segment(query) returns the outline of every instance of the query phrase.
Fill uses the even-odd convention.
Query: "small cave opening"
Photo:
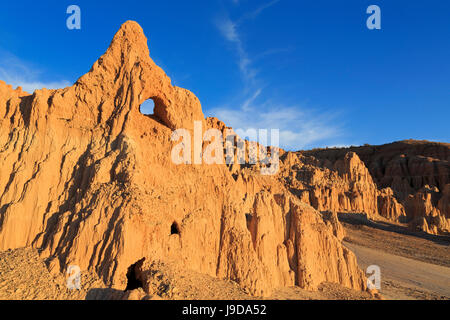
[[[130,266],[128,269],[126,276],[127,278],[127,285],[125,291],[132,290],[140,288],[143,288],[143,284],[141,280],[139,278],[137,274],[137,268],[141,266],[145,259],[146,258],[143,258]]]
[[[171,226],[171,233],[169,234],[173,235],[176,234],[180,235],[180,229],[178,224],[176,224],[178,223],[174,221]]]
[[[253,218],[253,215],[251,213],[247,213],[245,214],[246,220],[247,229],[251,232],[251,222]]]
[[[144,115],[154,115],[154,111],[155,103],[153,99],[151,98],[142,103],[140,107],[140,112]]]
[[[165,126],[167,126],[158,114],[158,109],[160,114],[162,109],[163,110],[167,109],[164,104],[162,99],[156,96],[153,96],[145,101],[140,105],[139,110],[141,114],[152,119]]]

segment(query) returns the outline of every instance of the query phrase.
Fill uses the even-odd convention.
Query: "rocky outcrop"
[[[322,281],[336,282],[355,289],[365,290],[365,277],[357,265],[355,256],[341,244],[337,222],[326,223],[317,211],[294,196],[276,176],[261,176],[256,165],[174,164],[170,153],[179,141],[171,141],[173,129],[183,128],[192,133],[193,121],[200,121],[203,129],[221,124],[210,119],[205,120],[198,100],[192,92],[173,86],[166,75],[150,58],[146,39],[139,25],[128,21],[119,30],[105,54],[71,87],[55,90],[42,89],[29,94],[0,82],[0,191],[0,250],[32,246],[39,249],[52,272],[64,271],[70,264],[95,272],[110,286],[123,290],[129,283],[131,270],[151,262],[169,260],[206,275],[234,280],[253,295],[268,295],[275,287],[295,285],[315,290]],[[331,197],[324,181],[318,190],[308,188],[310,203],[317,206],[318,200],[326,198],[340,208],[374,211],[377,203],[372,186],[368,189],[362,184],[371,182],[354,153],[337,165],[334,173],[324,167],[319,174],[333,176],[345,185],[344,191]],[[139,107],[147,98],[155,101],[154,116],[140,114]]]
[[[288,185],[291,191],[295,194],[303,201],[311,205],[316,209],[320,211],[353,212],[363,212],[371,216],[378,214],[378,205],[377,200],[378,192],[377,188],[364,164],[355,153],[349,153],[342,159],[333,162],[326,160],[324,161],[297,153],[287,153],[281,158],[282,162],[279,176],[281,180]]]
[[[336,211],[325,211],[321,213],[324,220],[333,233],[339,240],[343,240],[345,236],[345,231],[342,225],[340,224],[337,213]]]
[[[440,193],[436,187],[432,188],[430,186],[426,185],[416,193],[408,197],[405,202],[407,211],[409,215],[411,227],[415,229],[419,229],[425,232],[433,234],[444,234],[450,232],[450,220],[448,208],[449,195],[448,194],[448,187],[445,188],[444,192]]]
[[[383,189],[379,191],[378,198],[378,208],[379,212],[378,212],[381,216],[394,221],[399,221],[406,218],[405,210],[403,205],[399,203],[395,197],[392,189],[388,187]]]
[[[437,207],[440,212],[444,214],[446,219],[450,218],[450,184],[446,184],[441,193],[441,196],[438,202],[438,203]]]
[[[365,164],[379,189],[378,202],[378,214],[389,219],[402,222],[409,221],[412,228],[418,228],[433,234],[445,234],[449,233],[450,213],[448,203],[448,185],[450,181],[450,144],[421,141],[408,140],[380,146],[367,146],[338,149],[326,149],[303,152],[302,154],[333,163],[342,159],[350,152],[356,153]]]

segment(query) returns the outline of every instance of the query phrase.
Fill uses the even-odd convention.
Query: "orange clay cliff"
[[[344,231],[337,218],[337,212],[365,213],[369,218],[379,216],[396,221],[403,219],[427,232],[437,234],[448,232],[450,228],[450,188],[449,173],[450,145],[421,142],[404,142],[383,147],[368,147],[292,152],[279,151],[280,161],[279,170],[273,175],[260,175],[260,164],[174,164],[171,157],[172,150],[178,142],[170,138],[174,129],[194,130],[194,121],[200,121],[203,129],[214,128],[224,131],[227,126],[216,118],[205,118],[199,101],[191,91],[173,86],[169,77],[151,59],[145,35],[137,23],[129,21],[122,25],[104,55],[71,87],[55,90],[42,89],[30,94],[0,81],[0,251],[25,247],[36,247],[52,272],[64,272],[70,264],[94,272],[109,286],[122,290],[127,287],[127,273],[131,269],[145,286],[152,263],[172,261],[187,269],[218,278],[231,279],[254,296],[269,296],[275,288],[295,285],[313,291],[324,281],[362,291],[366,289],[366,278],[353,253],[342,245]],[[154,99],[154,115],[143,115],[138,108],[147,99]]]

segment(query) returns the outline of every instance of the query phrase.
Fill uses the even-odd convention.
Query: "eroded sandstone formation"
[[[334,163],[346,158],[349,152],[353,152],[357,154],[368,169],[377,187],[378,214],[393,221],[400,222],[408,222],[413,229],[419,229],[428,233],[437,234],[448,234],[450,230],[450,209],[449,205],[450,199],[449,194],[450,186],[450,144],[421,141],[408,140],[380,146],[367,146],[338,149],[326,149],[303,152],[303,156],[311,156],[325,162]],[[372,184],[368,183],[367,189],[372,190]]]
[[[294,193],[304,202],[309,204],[320,211],[352,212],[365,213],[370,217],[378,214],[378,207],[377,200],[378,190],[369,172],[363,163],[356,154],[351,152],[346,154],[343,158],[332,162],[326,159],[322,160],[309,156],[305,156],[300,153],[285,153],[281,159],[282,163],[279,175],[281,179],[289,188]]]
[[[64,272],[69,265],[96,272],[109,286],[125,290],[131,274],[144,276],[154,262],[167,260],[174,261],[194,271],[221,278],[233,279],[253,295],[268,295],[275,287],[296,285],[313,290],[323,281],[339,283],[351,288],[362,290],[366,289],[365,276],[358,266],[354,255],[341,244],[342,232],[335,216],[324,217],[307,203],[312,204],[320,210],[329,207],[333,210],[364,210],[371,214],[376,213],[376,190],[367,171],[353,153],[335,165],[328,164],[316,173],[307,170],[288,175],[306,175],[306,187],[298,187],[298,196],[277,176],[261,176],[256,165],[207,165],[173,164],[170,153],[177,141],[171,141],[172,130],[182,128],[192,130],[194,121],[200,121],[204,129],[221,124],[211,119],[205,120],[198,100],[193,93],[172,85],[170,79],[150,58],[147,41],[140,26],[134,22],[126,22],[119,30],[105,54],[71,87],[55,90],[42,89],[30,94],[0,82],[0,250],[32,246],[39,249],[52,272]],[[155,101],[154,115],[147,116],[140,113],[139,107],[147,98]],[[344,189],[335,195],[329,185],[343,184]],[[320,205],[325,198],[330,205]]]

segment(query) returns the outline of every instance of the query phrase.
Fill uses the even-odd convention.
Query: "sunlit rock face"
[[[377,210],[376,187],[367,170],[354,153],[326,168],[317,167],[317,173],[297,172],[298,182],[312,186],[307,196],[293,193],[290,185],[282,179],[285,169],[272,176],[261,176],[257,165],[222,164],[178,165],[171,160],[171,152],[176,142],[171,139],[173,130],[183,128],[192,132],[194,121],[199,121],[204,129],[226,127],[219,121],[205,119],[198,98],[187,90],[173,86],[164,71],[152,61],[143,31],[136,22],[126,22],[116,34],[105,54],[71,87],[55,90],[42,89],[30,94],[0,82],[0,250],[32,246],[40,249],[41,256],[47,259],[50,271],[63,272],[71,264],[96,272],[107,284],[120,289],[126,289],[130,267],[142,277],[141,283],[146,283],[146,267],[157,261],[174,261],[192,270],[216,277],[233,279],[253,295],[269,295],[274,288],[296,285],[313,290],[324,280],[360,290],[366,289],[364,273],[358,268],[354,254],[341,244],[342,234],[337,219],[325,220],[316,209],[361,210],[373,215]],[[139,107],[149,99],[154,101],[153,115],[143,115]],[[343,184],[343,188],[332,192],[334,180]]]
[[[371,192],[373,188],[371,180],[376,183],[376,190],[377,207],[367,203],[365,207],[360,205],[354,208],[362,212],[374,213],[396,222],[408,222],[411,228],[433,234],[450,234],[450,144],[424,141],[407,140],[379,146],[366,146],[341,149],[326,149],[303,152],[303,156],[310,156],[329,167],[332,164],[347,159],[349,153],[356,153],[361,160],[361,164],[367,168],[371,177],[365,185],[366,195],[365,199],[372,199]],[[360,181],[364,180],[365,174],[361,172]],[[345,207],[340,206],[336,210],[345,211]]]

